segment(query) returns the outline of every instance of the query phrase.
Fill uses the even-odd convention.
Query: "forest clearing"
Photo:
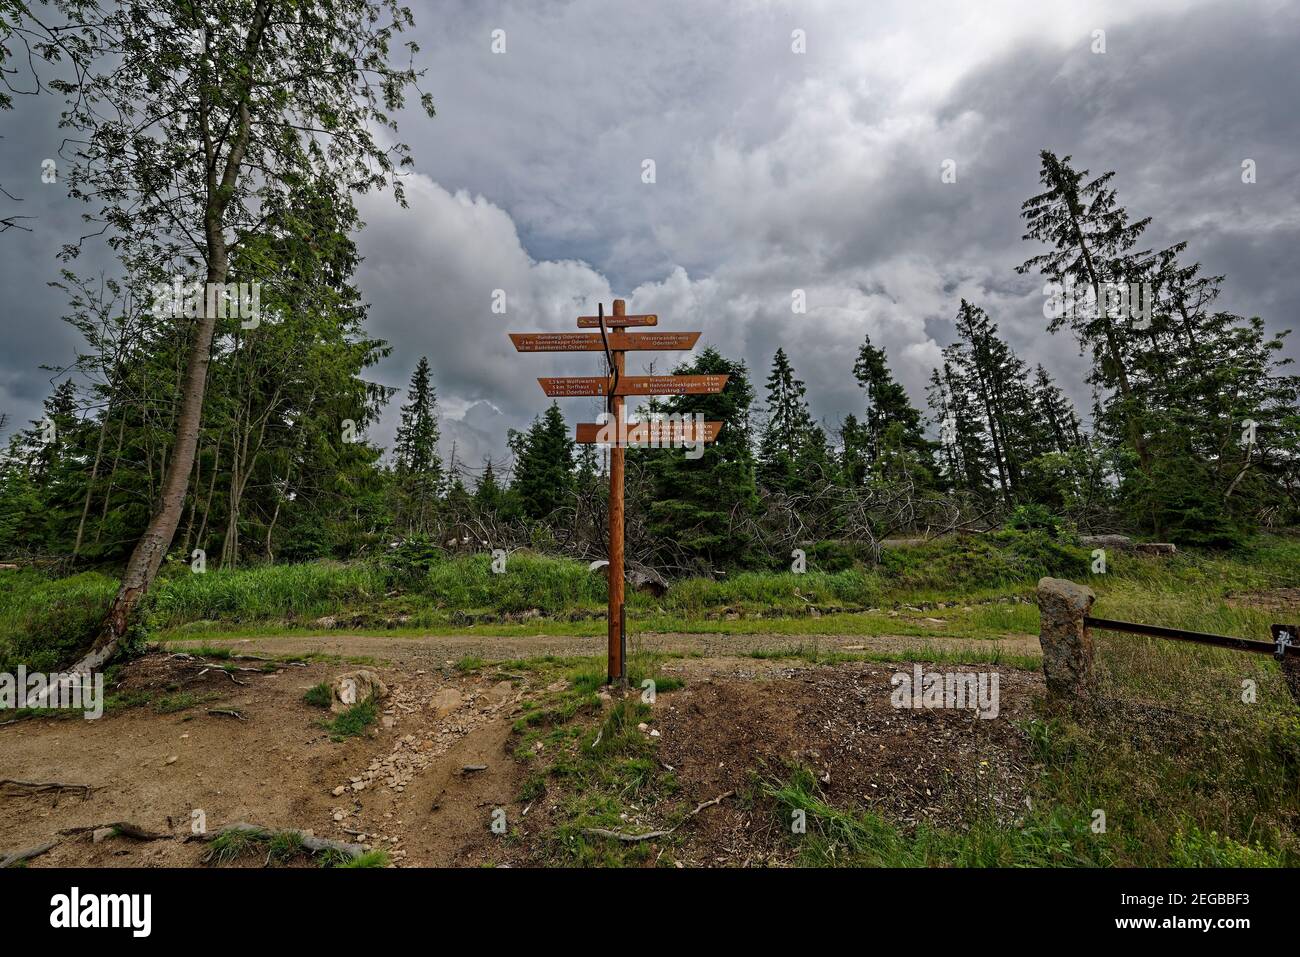
[[[880,588],[876,608],[846,612],[829,576],[760,575],[674,615],[675,594],[633,600],[628,694],[604,690],[603,620],[583,614],[586,567],[519,556],[536,578],[569,576],[545,610],[473,609],[483,622],[411,626],[412,597],[387,594],[375,608],[344,598],[284,591],[292,607],[261,608],[262,621],[221,621],[214,594],[207,608],[176,602],[200,619],[167,627],[153,648],[114,671],[101,722],[32,712],[0,730],[0,755],[11,778],[90,787],[5,792],[6,802],[22,810],[0,824],[0,846],[18,848],[58,842],[29,866],[318,866],[320,854],[269,850],[275,835],[297,830],[366,849],[369,863],[398,866],[559,865],[787,866],[794,865],[1293,865],[1296,859],[1295,709],[1275,662],[1118,634],[1098,638],[1098,702],[1080,711],[1047,700],[1030,582],[944,590],[936,581]],[[1288,572],[1300,545],[1276,538],[1259,542],[1250,563],[1192,556],[1120,558],[1096,587],[1102,614],[1176,626],[1208,623],[1243,638],[1267,635],[1267,623],[1300,613]],[[891,703],[897,676],[915,670],[998,673],[1001,712],[991,721],[962,710],[900,710]],[[386,689],[345,733],[312,691],[360,668],[377,675]],[[266,833],[218,856],[190,830],[196,811],[213,831],[236,822],[259,824]],[[947,542],[901,568],[934,568],[974,546]],[[495,578],[485,564],[462,559],[455,575],[489,589]],[[204,584],[237,590],[258,571],[211,576]],[[1171,808],[1163,799],[1169,788],[1192,789],[1200,798]],[[124,820],[156,838],[94,831]],[[809,812],[807,840],[788,832],[794,810]],[[1090,800],[1107,808],[1108,833],[1094,833]],[[345,568],[319,569],[345,590]],[[1240,688],[1258,681],[1258,698],[1246,706]],[[635,834],[668,833],[635,842],[600,833]],[[656,683],[652,704],[641,689],[646,678]],[[504,813],[505,833],[491,829],[497,811]]]
[[[760,928],[859,913],[885,929],[970,936],[1013,909],[1018,936],[1286,927],[1288,870],[1300,867],[1300,276],[1299,7],[1273,0],[937,0],[932,4],[561,0],[0,0],[0,777],[0,915],[21,931],[243,944],[277,932],[305,945],[366,946],[399,920],[475,919],[491,932],[532,930],[523,907],[587,905],[619,944],[640,943],[640,914]],[[749,922],[718,919],[726,897],[774,903]]]

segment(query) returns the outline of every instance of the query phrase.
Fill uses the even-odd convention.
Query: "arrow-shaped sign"
[[[619,379],[615,394],[621,396],[643,396],[666,395],[709,394],[722,392],[729,377],[725,375],[680,375],[676,376],[626,376]],[[570,377],[538,378],[539,383],[547,396],[555,397],[603,396],[608,394],[609,378],[602,376]]]
[[[715,441],[724,423],[715,421],[700,423],[704,428],[696,428],[697,423],[690,420],[678,420],[658,421],[651,420],[646,422],[629,422],[624,425],[624,439],[616,442],[617,424],[578,423],[576,427],[576,441],[580,444],[598,444],[622,447],[637,445],[671,448],[696,443],[700,441],[709,442]]]
[[[518,352],[552,352],[561,351],[584,352],[601,352],[606,348],[601,333],[583,333],[561,332],[557,333],[509,333],[511,339]],[[611,351],[639,351],[688,350],[694,347],[700,336],[701,332],[648,332],[635,334],[621,333],[609,333],[608,344]]]
[[[638,315],[604,316],[606,328],[613,328],[637,326],[657,326],[658,319],[657,315],[651,314]],[[580,316],[577,321],[577,327],[582,328],[600,328],[600,316]]]

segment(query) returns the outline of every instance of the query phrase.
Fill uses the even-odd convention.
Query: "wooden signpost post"
[[[657,326],[657,315],[625,315],[625,300],[615,299],[612,316],[605,316],[602,303],[598,315],[578,317],[578,327],[600,329],[594,333],[510,333],[510,338],[518,352],[605,352],[608,374],[604,377],[538,378],[547,396],[562,397],[607,396],[608,422],[578,424],[575,439],[582,444],[609,444],[608,651],[608,679],[611,684],[625,685],[624,534],[624,453],[628,446],[691,447],[715,440],[723,423],[679,420],[626,423],[625,396],[708,394],[722,392],[729,377],[722,375],[675,376],[624,376],[627,351],[690,350],[702,333],[628,332],[627,328]]]

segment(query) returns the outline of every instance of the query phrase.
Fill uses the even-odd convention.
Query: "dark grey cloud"
[[[1070,338],[1045,334],[1040,280],[1013,272],[1034,250],[1021,239],[1020,202],[1037,190],[1038,150],[1048,147],[1095,171],[1114,168],[1121,199],[1135,215],[1152,215],[1151,246],[1188,239],[1190,256],[1227,277],[1224,305],[1286,328],[1300,303],[1295,251],[1300,221],[1300,152],[1293,105],[1300,97],[1300,16],[1293,5],[1270,2],[1045,4],[1041,2],[826,4],[703,5],[677,0],[653,4],[519,3],[414,6],[437,120],[406,114],[402,134],[418,158],[407,211],[383,197],[364,196],[360,286],[371,305],[371,330],[396,346],[377,375],[402,387],[420,354],[430,357],[444,410],[444,452],[470,464],[503,453],[506,427],[522,428],[545,404],[536,376],[595,371],[594,356],[515,355],[506,331],[572,328],[574,317],[617,294],[634,310],[660,312],[664,328],[703,329],[706,341],[746,360],[760,384],[777,345],[784,345],[808,386],[815,413],[830,424],[862,406],[850,366],[864,334],[884,346],[918,404],[962,296],[985,305],[1026,360],[1043,362],[1082,403],[1084,364]],[[74,214],[51,199],[41,237],[0,237],[0,279],[8,302],[0,402],[30,414],[45,388],[37,364],[67,360],[72,345],[54,331],[61,301],[37,288],[56,268],[51,253],[76,230]],[[7,184],[42,150],[11,134],[11,124],[46,143],[50,118],[24,105],[10,117],[1,115],[0,182]],[[565,401],[571,422],[596,413],[592,403]],[[1258,183],[1240,183],[1240,162],[1256,160]],[[508,293],[506,316],[490,312],[494,289]],[[794,289],[807,293],[807,315],[790,312]],[[1090,52],[1093,29],[1106,30],[1106,54]],[[956,161],[957,183],[940,182],[940,163]],[[806,31],[807,54],[790,52],[794,29]],[[494,29],[505,30],[507,53],[489,49]],[[645,158],[657,164],[653,186],[640,180]],[[397,401],[375,434],[391,437]]]

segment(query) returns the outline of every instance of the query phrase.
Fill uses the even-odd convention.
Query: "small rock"
[[[375,672],[363,669],[339,675],[330,682],[333,694],[330,709],[332,713],[338,713],[369,699],[379,699],[387,696],[389,692],[387,687]]]
[[[507,680],[499,682],[486,691],[486,697],[494,704],[498,705],[504,702],[513,696],[514,691],[512,683]]]
[[[451,687],[445,687],[435,693],[429,703],[429,707],[434,710],[437,717],[442,717],[457,709],[463,703],[463,697],[458,689]]]
[[[115,834],[114,829],[110,827],[101,827],[95,829],[92,834],[93,843],[101,843]]]
[[[342,785],[335,787],[331,792],[333,796],[341,796],[346,791],[346,786]]]

